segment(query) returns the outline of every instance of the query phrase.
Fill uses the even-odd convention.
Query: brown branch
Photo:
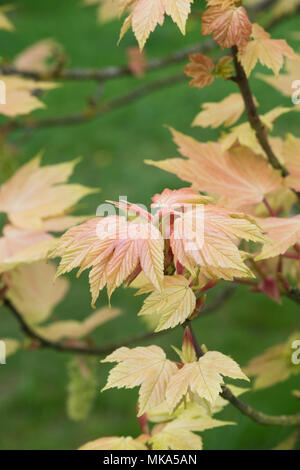
[[[93,68],[81,68],[54,70],[46,72],[40,72],[33,70],[23,70],[19,69],[13,65],[0,65],[0,73],[4,75],[17,75],[38,81],[66,80],[67,81],[95,81],[102,82],[110,79],[114,79],[134,75],[131,69],[128,65],[114,66],[110,66],[97,69]],[[191,45],[177,51],[165,57],[148,60],[146,68],[147,72],[165,68],[172,65],[182,62],[187,59],[189,55],[197,52],[206,53],[210,51],[216,47],[215,41],[207,40],[203,42],[204,43]]]
[[[274,169],[279,170],[285,178],[289,174],[287,170],[280,162],[274,153],[269,143],[266,129],[259,116],[254,100],[246,73],[238,58],[238,49],[235,45],[232,49],[232,53],[235,67],[236,75],[233,79],[238,85],[243,98],[249,122],[256,135],[257,140],[265,152],[270,163]]]
[[[253,408],[249,405],[245,403],[235,396],[228,387],[222,385],[222,390],[221,397],[228,401],[243,414],[249,417],[253,421],[261,425],[270,426],[300,426],[300,413],[292,415],[286,415],[274,416],[265,414]],[[191,326],[191,322],[189,322],[188,325],[190,329],[195,347],[196,354],[198,359],[206,353],[202,349]]]
[[[100,356],[112,353],[116,349],[123,346],[128,346],[132,344],[150,339],[155,335],[152,331],[140,334],[124,340],[119,343],[111,344],[101,347],[97,347],[71,346],[63,342],[53,342],[43,337],[32,328],[14,306],[9,299],[5,298],[3,300],[4,307],[7,307],[19,323],[24,334],[33,340],[38,342],[41,348],[47,348],[55,350],[59,352],[74,353],[85,355],[93,355]],[[155,334],[157,335],[161,335],[165,332]]]
[[[19,120],[11,121],[11,130],[34,130],[47,127],[68,126],[84,123],[109,112],[127,105],[138,100],[143,97],[153,92],[158,91],[164,88],[176,85],[183,81],[187,78],[185,74],[179,72],[179,74],[168,76],[140,86],[125,94],[106,102],[102,103],[97,106],[91,106],[74,115],[70,115],[57,118],[53,118],[35,119],[30,117],[21,121]]]
[[[122,341],[118,344],[112,344],[101,347],[70,346],[69,344],[62,342],[55,342],[51,341],[37,333],[26,321],[23,316],[14,306],[10,300],[5,297],[3,299],[3,304],[13,315],[19,323],[24,334],[33,340],[38,342],[42,348],[49,348],[61,352],[76,353],[86,355],[105,355],[110,353],[122,346],[126,346],[143,341],[166,334],[166,331],[155,333],[152,331],[148,331]],[[201,316],[212,312],[218,310],[233,293],[235,289],[231,287],[221,292],[213,304],[205,308],[200,314]]]

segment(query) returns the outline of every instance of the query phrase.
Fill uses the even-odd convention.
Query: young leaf
[[[79,450],[147,450],[146,446],[143,442],[138,439],[134,439],[129,436],[125,437],[106,437],[95,440],[87,443],[79,448]]]
[[[185,268],[195,275],[198,266],[202,267],[201,272],[206,273],[209,278],[219,278],[232,280],[234,276],[241,277],[253,277],[252,273],[243,262],[243,256],[236,245],[236,240],[245,239],[250,239],[254,241],[262,241],[262,236],[257,226],[250,221],[241,214],[234,214],[223,208],[208,205],[204,207],[203,234],[199,228],[199,222],[202,216],[195,210],[191,211],[184,215],[176,218],[170,240],[170,244],[176,261],[178,260]]]
[[[53,65],[49,61],[57,56],[61,51],[61,47],[58,43],[51,39],[45,39],[38,42],[27,48],[23,51],[15,58],[14,63],[15,67],[20,70],[25,71],[31,71],[33,70],[42,73],[46,73],[51,69]],[[36,83],[36,89],[38,86]]]
[[[287,43],[285,40],[272,40],[270,34],[257,24],[254,24],[252,30],[252,36],[253,40],[248,43],[245,49],[240,52],[239,59],[246,72],[247,76],[249,76],[256,65],[258,61],[272,70],[275,75],[278,74],[284,63],[284,56],[295,60],[296,55],[292,48]]]
[[[289,176],[287,177],[286,181],[289,187],[294,189],[296,191],[300,191],[300,139],[295,137],[291,134],[288,134],[285,141],[283,145],[283,156],[285,165],[289,172]]]
[[[223,152],[220,144],[211,142],[205,143],[199,142],[192,138],[176,131],[172,130],[174,141],[178,145],[180,153],[189,160],[177,159],[172,159],[161,161],[147,161],[145,162],[177,175],[181,179],[192,184],[195,189],[206,191],[212,195],[218,195],[220,203],[236,209],[241,209],[261,202],[266,195],[280,187],[282,180],[280,174],[271,167],[267,161],[244,147],[236,147],[227,152]]]
[[[236,93],[230,95],[218,103],[205,103],[202,105],[203,109],[195,118],[191,126],[196,126],[217,128],[222,125],[229,127],[233,125],[241,116],[245,109],[244,101],[240,94]]]
[[[53,284],[53,279],[56,269],[54,265],[45,261],[40,261],[29,265],[19,266],[4,275],[4,281],[8,288],[6,296],[30,324],[37,324],[47,319],[51,314],[57,304],[60,303],[65,296],[69,288],[69,283],[64,279],[60,279],[58,283]]]
[[[300,72],[300,55],[295,55],[294,59],[286,59],[286,69],[287,73],[280,74],[277,76],[258,74],[258,77],[279,91],[284,95],[290,98],[292,93],[292,86],[293,82],[299,80]]]
[[[192,290],[189,286],[189,281],[180,275],[174,275],[172,276],[165,276],[164,278],[162,291],[155,291],[147,297],[142,308],[139,313],[140,316],[147,315],[159,315],[159,321],[155,330],[156,332],[175,327],[176,325],[181,324],[189,317],[195,308],[196,302],[196,298]]]
[[[45,82],[38,82],[15,76],[0,76],[0,80],[5,83],[6,91],[6,104],[0,103],[0,114],[3,114],[9,117],[14,117],[18,115],[27,114],[37,109],[46,107],[32,92],[37,89],[45,91],[58,87],[57,83]]]
[[[237,363],[230,358],[216,351],[209,351],[196,362],[186,364],[171,377],[167,389],[166,396],[170,409],[174,409],[184,395],[189,392],[197,394],[200,398],[205,398],[209,403],[214,404],[221,391],[221,386],[223,383],[222,375],[237,379],[249,380],[241,370]]]
[[[187,18],[190,12],[192,0],[124,0],[119,0],[120,13],[129,8],[131,9],[131,13],[126,19],[123,25],[124,31],[121,32],[121,38],[131,24],[132,25],[132,29],[138,41],[140,49],[142,50],[151,32],[153,32],[157,25],[162,25],[164,21],[164,15],[166,14],[171,16],[173,20],[178,26],[182,33],[185,34],[185,26]]]
[[[214,80],[214,77],[212,73],[215,67],[214,63],[211,58],[199,53],[194,53],[189,56],[190,62],[185,66],[184,71],[186,75],[193,78],[189,84],[192,87],[197,87],[202,88],[211,85]]]
[[[73,339],[78,339],[86,336],[96,329],[96,328],[117,317],[121,313],[119,309],[107,308],[104,307],[96,311],[85,319],[84,321],[68,320],[54,322],[46,326],[40,326],[35,328],[35,331],[43,337],[55,342],[64,338]]]
[[[263,219],[257,219],[262,229],[266,232],[267,240],[258,256],[257,255],[256,260],[261,260],[275,257],[286,252],[292,246],[299,242],[300,238],[300,216],[293,216],[295,217],[283,218],[270,217]]]
[[[49,256],[58,256],[62,257],[56,276],[69,272],[76,267],[80,267],[79,275],[83,270],[91,268],[89,279],[93,305],[97,299],[100,291],[107,283],[108,296],[132,274],[139,265],[156,289],[161,290],[163,278],[163,241],[161,233],[150,223],[143,223],[127,222],[124,217],[110,216],[106,218],[94,218],[85,223],[70,229],[62,236],[57,247]]]
[[[178,371],[176,364],[167,359],[163,350],[157,346],[150,346],[148,347],[139,347],[132,349],[123,347],[118,349],[113,353],[105,358],[102,362],[118,362],[118,365],[113,368],[110,372],[107,384],[103,390],[105,390],[116,387],[119,388],[133,388],[137,386],[141,386],[139,393],[139,410],[138,417],[148,410],[162,403],[165,399],[166,389],[171,377]]]
[[[214,40],[223,48],[229,48],[233,46],[237,46],[242,49],[249,41],[252,29],[252,25],[248,17],[246,10],[241,6],[235,6],[236,0],[216,0],[210,3],[211,5],[202,16],[202,35],[207,35],[212,34]]]
[[[251,360],[245,368],[245,372],[250,376],[255,376],[254,389],[261,389],[269,387],[286,380],[293,374],[300,374],[300,365],[293,365],[292,358],[293,351],[292,346],[294,340],[300,339],[300,333],[294,333],[288,340],[286,343],[280,344],[267,349],[263,354]]]
[[[20,228],[27,229],[44,230],[44,223],[45,219],[61,216],[71,207],[73,206],[83,197],[96,191],[95,190],[76,184],[64,184],[71,175],[78,160],[48,166],[40,167],[40,157],[36,157],[28,163],[23,166],[6,182],[0,187],[0,211],[7,213],[9,220],[16,226]]]

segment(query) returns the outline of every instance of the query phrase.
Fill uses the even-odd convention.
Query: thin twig
[[[33,79],[37,81],[50,81],[54,80],[71,81],[95,81],[102,82],[107,80],[120,78],[133,75],[132,69],[128,65],[114,66],[110,66],[97,69],[93,68],[80,68],[56,70],[45,72],[39,72],[35,70],[23,70],[18,68],[13,65],[0,65],[0,73],[4,75],[18,75],[27,78]],[[214,41],[210,40],[207,40],[202,43],[194,44],[174,52],[167,56],[160,58],[155,58],[147,62],[146,72],[164,68],[182,62],[187,59],[189,55],[197,52],[206,53],[214,49],[216,45]]]
[[[245,403],[235,396],[228,387],[222,385],[222,390],[221,397],[228,401],[236,408],[242,413],[258,424],[269,426],[300,426],[300,413],[292,415],[287,415],[273,416],[265,414],[253,408],[249,405]],[[198,359],[206,353],[202,349],[191,326],[191,322],[187,325],[189,326],[192,336],[195,347],[196,354]]]
[[[49,348],[60,352],[75,353],[85,355],[93,355],[100,356],[109,354],[121,346],[128,346],[132,344],[151,339],[155,334],[153,331],[142,333],[133,337],[120,341],[121,343],[111,344],[101,347],[72,346],[63,342],[53,342],[37,333],[26,321],[20,313],[14,306],[9,299],[5,298],[3,300],[4,307],[7,307],[19,323],[25,335],[26,335],[33,340],[38,342],[41,348]],[[156,336],[164,334],[164,332],[156,333]]]
[[[289,174],[287,170],[280,162],[273,151],[268,140],[266,129],[261,120],[258,114],[247,76],[244,69],[238,58],[238,49],[235,45],[232,49],[232,53],[233,57],[236,74],[234,80],[238,85],[243,98],[249,122],[256,135],[257,140],[265,152],[270,163],[274,169],[280,170],[283,176],[285,177]]]
[[[115,109],[119,108],[136,101],[145,96],[153,92],[162,90],[164,88],[176,85],[187,79],[186,75],[182,73],[177,74],[162,78],[156,80],[138,87],[131,91],[111,100],[96,106],[91,106],[76,114],[55,118],[34,119],[30,118],[22,120],[16,120],[11,122],[11,129],[16,130],[34,130],[47,127],[68,126],[87,122],[96,117],[99,117]]]

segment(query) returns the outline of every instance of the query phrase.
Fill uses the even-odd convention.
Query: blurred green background
[[[236,89],[234,84],[216,81],[214,85],[203,90],[189,88],[187,82],[156,92],[136,102],[83,125],[40,130],[28,135],[14,134],[11,141],[18,146],[18,154],[11,163],[16,167],[33,157],[40,149],[44,149],[44,163],[54,163],[83,157],[71,181],[102,189],[101,193],[85,199],[81,211],[94,214],[98,205],[106,199],[118,199],[118,195],[127,195],[130,201],[149,204],[150,196],[166,188],[180,188],[185,184],[171,175],[144,165],[144,158],[159,159],[176,156],[176,150],[165,124],[204,140],[216,138],[219,132],[197,128],[191,129],[190,124],[203,102],[219,100]],[[109,435],[137,435],[139,430],[135,415],[137,390],[100,392],[106,380],[109,367],[99,364],[97,368],[98,387],[95,405],[90,416],[82,422],[72,422],[66,414],[67,367],[70,355],[44,350],[32,352],[20,352],[9,358],[5,366],[0,366],[0,449],[73,449],[90,440]],[[103,25],[98,25],[95,7],[83,8],[80,0],[21,0],[13,2],[17,8],[9,15],[17,30],[13,33],[0,31],[1,57],[12,59],[25,48],[39,40],[51,37],[60,43],[68,57],[70,67],[100,67],[127,62],[126,49],[136,45],[132,32],[128,33],[118,48],[116,44],[121,23],[116,21]],[[299,325],[299,306],[287,300],[280,306],[260,295],[249,293],[247,288],[241,287],[234,295],[231,301],[214,314],[195,322],[195,329],[201,343],[231,356],[243,365],[251,358],[272,345],[286,340]],[[289,428],[262,427],[252,422],[229,405],[218,417],[234,421],[239,425],[203,432],[205,449],[271,449],[290,433]],[[131,290],[118,289],[112,299],[112,304],[121,308],[124,315],[94,332],[93,337],[99,347],[146,330],[146,325],[135,316],[142,303],[142,297],[134,297]],[[48,108],[32,114],[37,117],[58,116],[75,112],[84,107],[87,97],[95,91],[97,84],[90,82],[64,82],[59,89],[49,92],[44,100]],[[267,390],[245,394],[245,401],[264,412],[272,414],[299,412],[299,404],[291,395],[291,390],[300,387],[295,377]],[[146,52],[148,58],[160,56],[199,41],[199,22],[189,21],[187,36],[183,37],[175,25],[167,20],[165,26],[157,29],[148,42]],[[84,319],[91,310],[87,277],[84,273],[79,280],[72,276],[72,287],[66,298],[55,311],[53,319],[72,318]],[[180,65],[140,78],[123,78],[103,84],[104,99],[124,93],[137,85],[157,76],[164,76],[182,69]],[[263,113],[278,105],[289,105],[291,101],[253,77],[252,86]],[[0,308],[0,337],[21,337],[17,323],[5,309]],[[275,131],[281,135],[288,131],[300,136],[298,114],[292,113],[278,120]],[[167,335],[156,339],[156,343],[165,347],[170,359],[175,357],[170,344],[180,346],[183,331],[178,327]],[[291,32],[299,29],[299,17],[295,16],[274,28],[274,36],[290,39]],[[102,292],[97,307],[107,304],[106,292]],[[1,163],[3,180],[7,161]],[[212,301],[214,294],[209,294],[208,302]],[[289,42],[297,48],[297,43]]]

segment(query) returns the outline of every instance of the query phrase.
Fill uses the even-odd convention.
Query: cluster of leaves
[[[41,167],[39,156],[21,168],[0,188],[0,211],[6,213],[7,219],[0,242],[0,269],[2,276],[3,294],[37,334],[50,341],[68,341],[78,345],[98,326],[118,315],[118,310],[100,309],[81,322],[70,320],[44,324],[67,292],[68,284],[60,278],[53,287],[51,281],[56,268],[45,259],[61,257],[56,277],[78,268],[78,275],[88,269],[92,306],[96,303],[100,292],[106,285],[109,299],[116,288],[124,284],[138,289],[137,294],[148,294],[138,315],[147,317],[156,332],[185,324],[182,351],[175,348],[180,360],[172,362],[158,346],[130,348],[120,347],[102,361],[115,363],[104,389],[140,387],[137,413],[142,433],[139,437],[108,437],[86,444],[82,449],[202,449],[202,439],[196,432],[233,423],[219,421],[212,417],[228,403],[220,397],[225,378],[249,380],[235,360],[216,351],[206,351],[199,357],[188,323],[198,315],[205,303],[205,292],[221,281],[250,283],[254,292],[261,292],[278,302],[299,282],[300,241],[300,217],[294,214],[300,191],[300,164],[299,139],[291,134],[283,138],[271,136],[269,142],[279,161],[286,169],[287,176],[273,166],[266,146],[262,147],[255,128],[248,121],[237,124],[245,111],[245,97],[233,93],[218,103],[205,103],[193,122],[194,126],[218,128],[224,126],[226,130],[217,142],[200,142],[171,128],[172,135],[182,157],[147,163],[175,174],[192,186],[173,191],[168,189],[152,197],[151,212],[132,203],[114,203],[124,214],[93,218],[69,215],[79,200],[95,190],[67,182],[77,161]],[[262,78],[285,93],[292,75],[299,70],[300,58],[284,40],[275,40],[257,24],[252,24],[241,0],[207,0],[202,19],[202,34],[212,36],[222,49],[233,48],[234,60],[227,54],[217,62],[201,54],[193,54],[184,72],[192,78],[191,85],[201,88],[211,85],[215,79],[238,81],[234,74],[237,60],[247,79],[259,61],[277,76],[287,59],[287,74],[280,76],[276,84],[270,76]],[[86,0],[86,4],[98,3],[101,21],[129,12],[121,30],[121,38],[131,26],[142,50],[150,34],[169,15],[184,34],[192,0],[116,0],[112,3],[105,0]],[[245,370],[248,375],[256,377],[254,388],[267,387],[300,371],[291,364],[291,341],[298,337],[296,332],[287,343],[273,348],[251,362]],[[94,364],[77,358],[69,366],[70,379],[68,409],[73,419],[83,419],[89,410],[95,394]],[[29,112],[43,104],[32,93],[37,83],[21,78],[10,77],[6,79],[8,106],[0,110],[10,116]],[[48,59],[61,53],[55,42],[45,41],[17,56],[16,65],[26,70],[27,64],[46,74],[50,71]],[[294,108],[276,107],[259,118],[265,138],[277,119]],[[5,338],[8,353],[13,353],[20,347],[35,347]],[[57,85],[43,81],[39,89],[51,89]],[[0,11],[0,27],[10,28]],[[247,390],[233,387],[236,396]],[[61,237],[53,236],[66,231]]]

